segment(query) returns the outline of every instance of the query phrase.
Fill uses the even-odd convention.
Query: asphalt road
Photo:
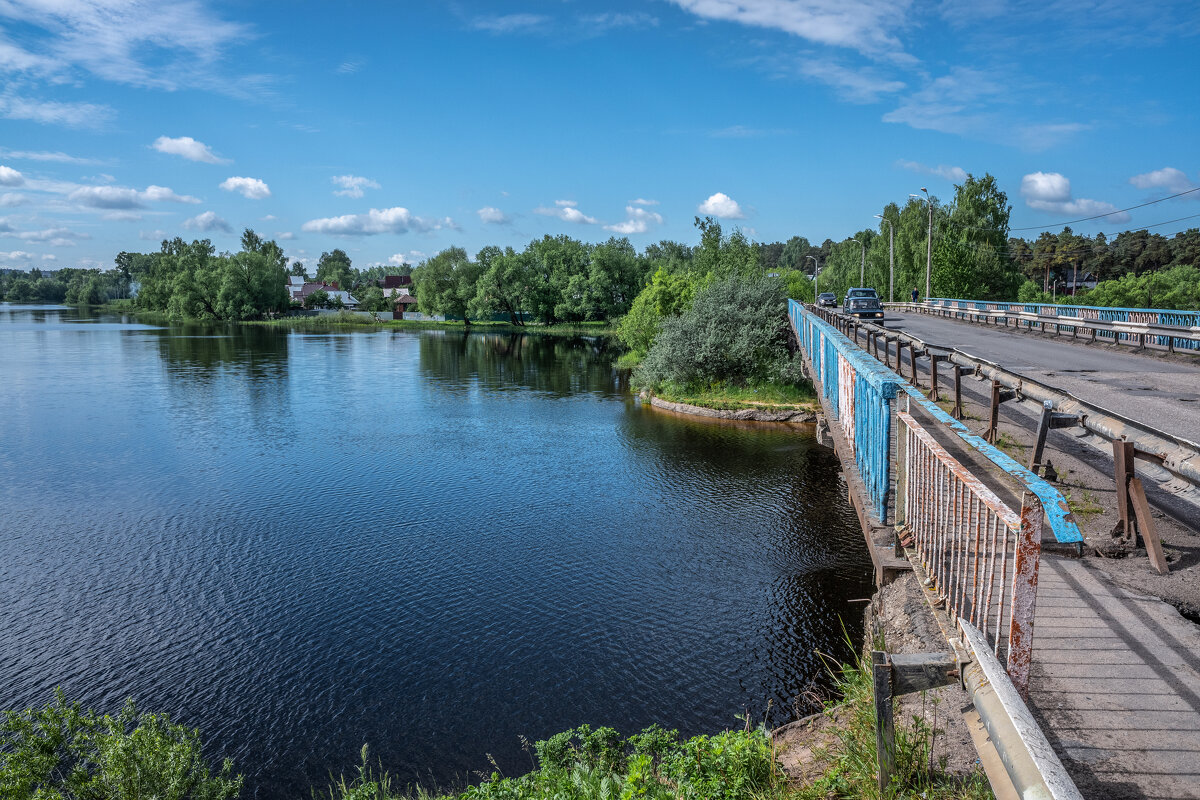
[[[1075,343],[1049,335],[1025,333],[925,315],[889,312],[885,327],[903,330],[931,344],[954,348],[1001,365],[1010,370],[1067,391],[1079,398],[1194,442],[1200,442],[1200,355],[1191,362],[1118,350],[1110,346]]]

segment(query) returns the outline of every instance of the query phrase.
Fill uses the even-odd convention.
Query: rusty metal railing
[[[1043,512],[1041,504],[1031,493],[1025,493],[1020,514],[1013,511],[937,442],[908,412],[897,412],[904,439],[904,522],[921,565],[951,620],[964,619],[984,633],[990,646],[1023,696],[1028,688]]]

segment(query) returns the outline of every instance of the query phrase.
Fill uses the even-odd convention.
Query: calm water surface
[[[798,426],[734,426],[667,415],[639,405],[610,366],[615,356],[602,340],[439,332],[290,333],[256,328],[156,327],[113,316],[81,318],[75,310],[0,306],[0,708],[45,703],[56,685],[95,709],[115,710],[126,696],[201,730],[209,755],[231,757],[247,778],[245,797],[307,797],[308,786],[354,765],[363,742],[403,782],[465,781],[493,755],[510,775],[529,768],[517,736],[535,739],[584,722],[632,732],[654,722],[694,735],[732,725],[742,711],[784,722],[797,695],[822,673],[816,651],[845,656],[842,619],[855,636],[871,571],[832,453]]]

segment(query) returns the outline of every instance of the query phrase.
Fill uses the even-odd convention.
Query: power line
[[[1063,222],[1044,225],[1010,228],[1010,231],[1035,230],[1068,225],[1102,218],[1122,213],[1155,204],[1200,191],[1200,186],[1191,189],[1148,202],[1102,214]]]

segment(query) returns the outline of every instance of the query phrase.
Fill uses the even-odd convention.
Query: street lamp
[[[929,207],[929,235],[925,242],[925,301],[928,302],[932,272],[934,272],[934,207],[929,198],[929,190],[923,186],[919,190],[925,193],[925,205]],[[909,194],[912,198],[923,199],[917,194]]]
[[[813,261],[814,265],[813,282],[814,280],[814,303],[817,292],[817,280],[819,273],[819,265],[817,259],[809,254],[805,259]]]
[[[891,221],[887,219],[881,214],[874,215],[889,225],[889,302],[894,302],[894,227]]]

